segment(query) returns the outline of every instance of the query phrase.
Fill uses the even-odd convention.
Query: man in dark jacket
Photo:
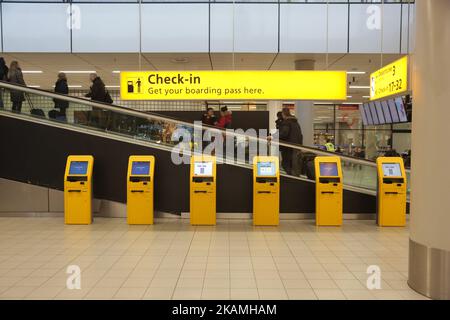
[[[277,119],[275,121],[275,125],[277,130],[281,129],[280,128],[281,123],[283,122],[283,118],[282,113],[280,110],[278,113],[277,111],[276,117],[277,115]]]
[[[66,75],[65,73],[61,72],[58,74],[58,78],[55,84],[55,88],[54,89],[55,93],[63,94],[68,96],[69,90]],[[64,100],[57,99],[53,99],[55,109],[59,109],[58,116],[64,118],[66,118],[66,110],[69,106],[69,102]]]
[[[283,108],[282,115],[283,121],[280,122],[279,127],[279,141],[293,144],[302,145],[303,143],[303,137],[302,132],[300,126],[296,117],[291,114],[289,108]],[[281,146],[280,149],[282,159],[281,164],[286,173],[290,175],[300,175],[300,168],[301,154],[299,150]]]
[[[89,93],[86,94],[85,97],[89,97],[93,101],[107,103],[111,103],[109,94],[106,89],[103,81],[98,77],[96,73],[90,73],[90,80],[92,83]],[[93,107],[90,117],[90,125],[95,126],[102,128],[108,128],[111,117],[106,114],[103,110],[99,108]]]
[[[102,78],[98,77],[96,73],[91,73],[90,76],[90,80],[92,83],[89,93],[88,93],[84,96],[87,97],[91,98],[91,100],[99,102],[106,102],[106,90],[105,85],[101,79]]]

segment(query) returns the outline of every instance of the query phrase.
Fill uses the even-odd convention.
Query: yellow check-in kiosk
[[[379,157],[377,160],[378,186],[377,199],[377,224],[380,226],[406,226],[406,207],[407,187],[406,178],[403,160],[401,157]]]
[[[253,158],[253,225],[258,226],[279,226],[279,210],[280,196],[279,191],[280,187],[279,166],[279,162],[278,157],[268,156],[257,156]]]
[[[315,164],[316,190],[316,226],[341,226],[343,218],[343,184],[341,162],[339,157],[330,156],[328,157],[315,157]]]
[[[67,158],[64,181],[64,202],[65,224],[92,224],[92,210],[93,182],[92,176],[94,159],[91,155],[77,156],[74,155]]]
[[[191,225],[216,225],[216,158],[213,156],[200,155],[200,156],[191,156],[190,173],[190,221]]]
[[[128,224],[153,224],[154,218],[154,170],[155,160],[154,156],[130,156],[128,164],[127,185],[127,220]]]

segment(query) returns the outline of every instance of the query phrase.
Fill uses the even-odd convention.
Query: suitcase
[[[309,180],[315,180],[315,169],[314,160],[308,160],[310,161],[306,162],[306,175]]]
[[[25,97],[29,105],[30,109],[30,114],[37,117],[41,117],[45,118],[46,117],[44,111],[42,109],[34,108],[33,104],[29,96],[25,92]]]
[[[313,180],[315,180],[315,173],[314,160],[316,156],[316,154],[309,152],[304,152],[302,155],[302,173],[306,175],[308,179]]]
[[[30,114],[34,116],[41,117],[45,118],[45,114],[43,110],[41,109],[34,108],[30,110]]]
[[[51,109],[48,113],[49,118],[52,119],[57,119],[60,113],[58,110],[54,109],[52,111]]]

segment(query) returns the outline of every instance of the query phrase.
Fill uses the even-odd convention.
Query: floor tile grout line
[[[188,249],[184,258],[183,263],[181,267],[180,272],[178,276],[177,281],[176,281],[174,289],[172,293],[170,301],[171,300],[173,300],[174,295],[176,291],[178,283],[180,279],[183,268],[190,250],[192,243],[192,242],[194,238],[196,233],[197,233],[197,228],[199,227],[195,227],[195,228],[190,240]]]
[[[209,257],[211,245],[212,240],[212,236],[210,234],[209,238],[209,242],[206,260],[206,264],[204,273],[203,274],[202,288],[200,296],[200,299],[203,299],[203,294],[206,278],[206,276],[208,268]]]
[[[250,259],[250,261],[252,266],[253,276],[255,283],[256,290],[258,295],[258,300],[261,300],[260,290],[259,289],[256,277],[256,275],[255,271],[252,256],[253,258],[252,254],[248,237],[248,233],[246,231],[247,245],[249,249]],[[253,224],[253,231],[255,230],[255,226]],[[257,226],[256,228],[258,228]]]

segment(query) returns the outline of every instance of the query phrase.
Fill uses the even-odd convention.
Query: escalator
[[[129,155],[151,154],[156,157],[155,178],[155,210],[178,214],[189,211],[189,164],[174,164],[173,146],[183,147],[185,154],[189,154],[196,141],[179,140],[183,132],[191,133],[199,129],[193,124],[155,114],[142,112],[119,106],[93,102],[85,99],[61,95],[46,91],[0,82],[3,93],[4,108],[0,109],[0,146],[2,153],[0,160],[0,178],[36,185],[63,191],[63,175],[67,156],[71,154],[90,154],[94,156],[94,198],[126,203],[126,174]],[[252,213],[252,168],[248,156],[252,145],[263,146],[268,154],[276,152],[278,145],[320,155],[330,155],[323,151],[305,147],[267,141],[253,136],[222,132],[212,128],[211,133],[232,138],[234,143],[243,142],[247,157],[242,159],[224,159],[217,169],[217,211],[229,213]],[[344,214],[370,214],[376,211],[376,168],[373,162],[342,156],[344,176]],[[304,176],[292,176],[282,173],[280,188],[280,213],[315,213],[315,183]],[[27,98],[20,113],[12,113],[8,95],[11,90],[21,91]],[[54,104],[54,99],[67,101],[69,106],[65,117],[59,116],[50,119],[48,115]],[[218,161],[226,157],[217,152]]]

